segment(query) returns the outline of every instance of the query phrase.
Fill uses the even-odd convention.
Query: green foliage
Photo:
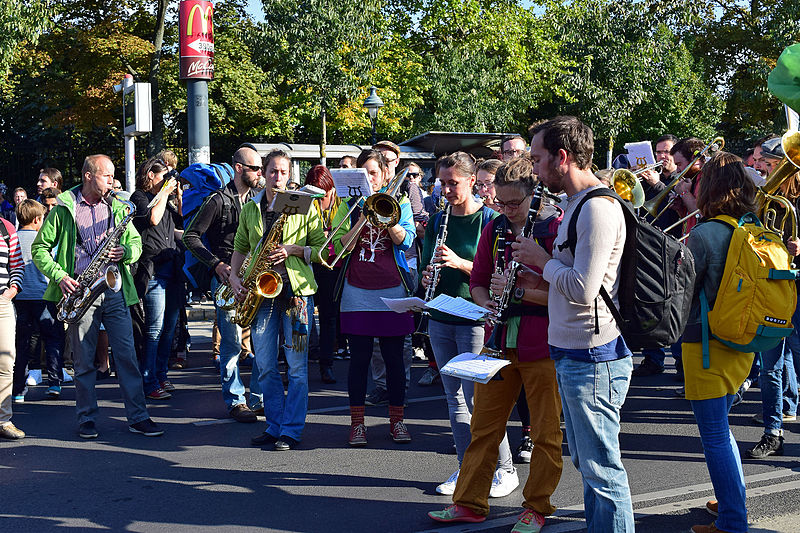
[[[0,3],[0,73],[6,73],[11,64],[17,56],[18,49],[21,44],[28,43],[35,44],[41,34],[51,27],[51,18],[54,13],[54,3],[50,0],[16,0]]]
[[[265,23],[257,23],[247,14],[247,0],[215,1],[215,79],[209,83],[212,158],[223,159],[242,141],[274,142],[282,140],[315,143],[321,140],[324,109],[331,143],[363,143],[369,138],[370,122],[362,103],[374,84],[385,104],[378,117],[378,136],[399,141],[428,130],[523,132],[532,121],[562,113],[577,114],[594,128],[600,151],[610,137],[616,146],[669,133],[707,138],[721,132],[730,146],[742,148],[747,140],[785,127],[781,105],[766,90],[766,78],[784,46],[800,40],[800,1],[796,0],[505,0],[368,0],[361,3],[336,0],[262,0]],[[186,145],[186,92],[178,76],[177,2],[169,2],[160,55],[155,48],[157,0],[17,0],[0,6],[0,89],[0,172],[27,175],[45,163],[68,169],[77,167],[86,153],[107,151],[121,164],[120,97],[110,89],[126,72],[135,71],[143,82],[156,75],[164,127],[150,141],[177,149]]]

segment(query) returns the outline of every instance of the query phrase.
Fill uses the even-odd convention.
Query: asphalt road
[[[171,401],[150,402],[150,415],[167,430],[162,438],[148,438],[128,433],[120,393],[115,380],[101,382],[98,388],[101,401],[100,438],[89,442],[77,437],[73,386],[67,385],[59,401],[44,400],[45,387],[33,387],[24,404],[15,406],[14,422],[29,435],[22,442],[0,442],[0,528],[5,532],[102,530],[143,532],[214,531],[232,527],[232,531],[362,532],[416,532],[509,531],[521,509],[521,488],[505,498],[489,500],[493,508],[488,520],[482,524],[439,527],[425,513],[451,503],[433,490],[457,468],[441,386],[421,387],[415,384],[425,366],[415,363],[406,418],[414,441],[408,445],[394,445],[389,436],[386,407],[367,407],[368,448],[351,450],[346,443],[349,427],[346,387],[347,361],[336,361],[337,385],[321,385],[316,365],[310,366],[311,392],[306,430],[301,448],[286,453],[250,446],[249,439],[264,429],[264,423],[242,425],[227,418],[209,353],[209,324],[193,321],[190,368],[169,374],[178,389]],[[702,507],[712,493],[697,430],[688,402],[674,395],[677,386],[670,373],[634,381],[624,408],[621,442],[640,532],[687,531],[693,524],[713,521]],[[788,424],[784,456],[745,462],[751,531],[800,532],[800,424]],[[552,501],[560,508],[543,530],[548,533],[584,530],[581,478],[570,462],[565,442],[563,476]],[[762,431],[749,420],[760,408],[760,393],[756,387],[730,417],[741,450],[758,441]],[[519,422],[508,423],[512,446],[519,442]],[[523,484],[529,466],[517,465]]]

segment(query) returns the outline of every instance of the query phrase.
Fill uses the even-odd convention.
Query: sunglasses
[[[260,165],[251,165],[238,161],[236,162],[244,167],[245,167],[254,172],[257,172],[262,169]]]

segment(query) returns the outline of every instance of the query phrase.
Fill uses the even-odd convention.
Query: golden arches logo
[[[187,29],[186,36],[193,36],[194,17],[197,12],[199,15],[202,27],[202,34],[209,34],[209,27],[211,23],[213,12],[213,5],[208,5],[204,10],[199,4],[195,4],[191,9],[187,19]]]

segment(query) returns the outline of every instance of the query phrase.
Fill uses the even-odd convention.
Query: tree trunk
[[[154,155],[165,148],[164,143],[164,127],[163,114],[160,105],[158,79],[165,28],[165,17],[169,0],[158,0],[157,4],[155,32],[153,41],[154,47],[154,52],[151,60],[149,78],[149,82],[151,86],[152,110],[152,130],[149,141],[148,150],[148,156]]]

